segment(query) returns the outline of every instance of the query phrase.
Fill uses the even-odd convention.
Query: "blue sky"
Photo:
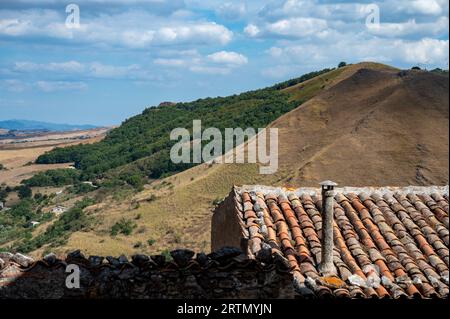
[[[416,65],[429,68],[438,67],[448,69],[448,24],[449,0],[400,0],[378,1],[308,0],[249,0],[245,1],[193,0],[77,0],[68,1],[46,0],[0,0],[0,120],[16,118],[66,123],[106,125],[119,124],[125,119],[163,101],[189,101],[208,96],[224,96],[266,86],[315,70],[335,66],[341,61],[356,62],[371,60],[406,68]],[[80,8],[80,28],[68,28],[65,23],[67,18],[66,7],[71,2]],[[380,24],[375,23],[379,11]]]

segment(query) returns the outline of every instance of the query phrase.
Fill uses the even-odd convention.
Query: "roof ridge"
[[[401,195],[406,195],[410,193],[417,193],[427,195],[431,195],[437,193],[448,196],[449,194],[449,185],[443,186],[438,186],[434,185],[428,186],[412,186],[394,186],[372,187],[368,186],[362,187],[355,187],[351,186],[341,187],[337,187],[334,189],[336,193],[342,193],[346,194],[353,193],[377,193],[381,195],[388,193],[397,193]],[[321,190],[320,187],[302,187],[298,188],[278,187],[259,185],[243,185],[241,186],[235,186],[234,189],[237,193],[250,192],[260,192],[264,194],[272,193],[280,195],[296,194],[298,197],[304,194],[314,196],[312,195],[320,194]]]

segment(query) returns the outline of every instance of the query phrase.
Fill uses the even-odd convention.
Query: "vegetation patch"
[[[59,169],[55,170],[50,170],[43,172],[37,174],[31,178],[23,181],[22,184],[31,187],[52,187],[50,186],[56,187],[74,184],[80,180],[81,173],[77,170],[73,169]]]
[[[171,141],[168,132],[180,127],[191,128],[193,120],[201,120],[204,127],[215,127],[224,132],[225,128],[263,128],[282,115],[296,108],[300,104],[289,93],[282,90],[296,84],[304,82],[319,75],[331,71],[327,69],[321,71],[309,73],[301,77],[267,88],[226,97],[208,98],[188,103],[166,104],[146,109],[142,114],[129,119],[118,128],[113,130],[100,143],[79,145],[62,148],[57,148],[39,157],[35,163],[42,164],[50,164],[74,162],[80,176],[71,175],[74,179],[89,180],[101,177],[103,181],[102,186],[107,187],[113,185],[120,186],[126,184],[140,191],[147,179],[156,179],[174,174],[194,166],[196,164],[174,164],[170,159],[170,150],[176,141]],[[44,174],[32,180],[38,180],[39,185],[55,183],[53,179]],[[74,182],[70,180],[64,182]]]
[[[97,188],[94,186],[88,183],[80,182],[82,183],[78,182],[74,185],[72,186],[67,190],[72,193],[78,195],[82,194],[86,194],[96,190]]]
[[[31,232],[26,232],[24,236],[25,238],[12,247],[12,251],[27,253],[43,247],[45,245],[49,245],[52,247],[57,247],[65,244],[67,241],[71,233],[86,229],[91,223],[93,220],[84,213],[84,209],[94,203],[89,199],[85,199],[76,203],[75,206],[60,216],[60,218],[51,225],[42,233],[32,238]],[[28,212],[32,211],[32,201],[21,201],[18,207],[12,209],[14,216],[23,220],[28,220],[35,219],[33,215],[30,216]],[[51,218],[49,214],[44,214],[44,217]]]
[[[122,234],[126,236],[130,236],[135,228],[137,228],[137,226],[132,220],[123,218],[120,221],[115,224],[114,225],[111,230],[111,236],[116,236],[120,234]]]

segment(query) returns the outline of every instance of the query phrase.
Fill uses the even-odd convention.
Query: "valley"
[[[129,120],[105,139],[100,136],[82,142],[88,145],[60,148],[42,156],[49,148],[37,148],[27,159],[40,161],[36,168],[43,171],[75,165],[77,174],[73,183],[57,187],[32,187],[34,194],[50,189],[63,192],[31,205],[44,211],[59,205],[71,210],[81,201],[87,201],[78,223],[68,217],[61,227],[70,231],[56,232],[50,227],[59,221],[55,216],[33,228],[28,236],[0,242],[0,247],[26,248],[31,255],[40,256],[51,251],[63,255],[69,251],[80,249],[87,255],[102,255],[165,254],[179,247],[206,252],[210,251],[211,211],[230,191],[233,186],[259,184],[289,188],[316,187],[321,180],[332,179],[344,186],[367,186],[446,185],[448,178],[448,75],[422,71],[402,71],[386,65],[371,63],[361,63],[318,73],[313,76],[281,85],[274,91],[252,92],[250,103],[246,96],[200,101],[196,104],[170,105],[148,110]],[[216,124],[221,117],[230,119],[222,127],[257,127],[279,128],[279,171],[271,175],[260,175],[258,164],[220,164],[214,163],[174,167],[167,166],[166,153],[170,147],[166,140],[171,129],[183,125],[192,125],[192,118],[206,119],[207,125]],[[266,122],[248,123],[236,112],[255,103],[255,94],[259,101],[251,111]],[[266,95],[273,101],[272,92],[279,101],[290,100],[268,119],[264,114],[273,112],[265,104]],[[208,110],[215,113],[218,103],[225,114],[217,113],[214,119],[208,120]],[[160,116],[173,119],[160,128],[156,124]],[[114,159],[115,154],[125,155],[120,150],[130,151],[130,155]],[[191,110],[185,120],[183,108]],[[21,181],[17,178],[9,181],[15,185]],[[111,154],[107,158],[103,150]],[[10,157],[19,156],[11,152]],[[51,234],[62,234],[58,238]],[[61,172],[66,178],[67,172]]]

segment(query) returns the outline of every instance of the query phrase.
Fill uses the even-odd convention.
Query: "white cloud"
[[[102,63],[95,62],[90,64],[89,69],[90,74],[94,77],[103,78],[121,78],[129,76],[136,72],[141,70],[140,66],[135,64],[127,66],[115,66],[102,64]]]
[[[80,29],[69,29],[65,27],[65,16],[53,10],[38,10],[12,11],[0,10],[0,36],[17,37],[43,37],[52,38],[76,44],[83,43],[98,45],[107,45],[122,46],[130,48],[144,48],[161,45],[200,44],[213,44],[226,45],[233,39],[233,32],[222,25],[207,21],[186,20],[182,17],[170,18],[163,18],[144,12],[130,11],[113,15],[101,15],[97,17],[81,19]]]
[[[154,63],[158,65],[172,67],[178,67],[185,66],[187,63],[187,61],[182,59],[171,59],[163,58],[159,58],[154,60]]]
[[[235,52],[222,51],[211,54],[207,57],[209,60],[215,63],[228,65],[231,66],[235,66],[244,65],[248,63],[248,58],[245,56]]]
[[[449,21],[448,17],[442,17],[431,23],[417,23],[414,19],[403,23],[390,23],[370,24],[368,30],[371,33],[378,36],[391,37],[391,38],[398,37],[404,37],[410,35],[418,36],[422,35],[426,35],[428,36],[432,35],[437,36],[448,32],[448,27]]]
[[[266,38],[281,37],[301,38],[315,36],[319,38],[325,33],[329,33],[335,30],[340,33],[351,33],[368,32],[365,22],[370,13],[368,4],[364,2],[304,0],[284,0],[286,1],[271,2],[263,8],[252,22],[244,31],[250,37]],[[380,9],[382,26],[378,30],[369,29],[374,35],[390,37],[404,37],[415,38],[448,35],[448,0],[385,0],[376,2]]]
[[[297,38],[299,39],[307,37],[320,37],[322,32],[326,32],[329,28],[327,21],[323,19],[311,18],[288,18],[269,23],[265,23],[259,26],[252,24],[247,25],[244,31],[249,37],[278,37]]]
[[[181,42],[195,42],[200,43],[217,42],[222,45],[228,44],[232,39],[233,33],[223,26],[212,22],[213,23],[200,23],[189,26],[183,26],[174,28],[169,30],[174,34],[174,38],[170,38],[170,41]]]
[[[66,62],[59,62],[61,63],[54,62],[46,64],[38,64],[30,62],[15,62],[14,70],[21,72],[49,71],[53,72],[57,72],[74,73],[81,72],[85,70],[85,66],[79,62],[75,61],[70,61]]]
[[[342,19],[349,20],[361,19],[366,16],[365,9],[368,5],[357,2],[343,1],[335,3],[330,2],[326,3],[314,0],[287,0],[285,1],[274,1],[263,7],[259,14],[260,17],[265,21],[273,21],[290,18],[312,18],[310,17],[325,19],[329,21]]]
[[[250,24],[246,26],[244,30],[245,34],[246,34],[251,37],[255,37],[259,35],[260,34],[260,30],[257,25],[252,24]]]
[[[413,65],[419,63],[425,64],[428,66],[446,65],[448,60],[449,41],[429,38],[415,41],[399,40],[395,40],[384,38],[377,38],[365,39],[358,37],[348,37],[343,36],[337,38],[335,43],[299,44],[293,44],[282,47],[274,47],[268,50],[268,54],[274,59],[272,68],[263,69],[263,74],[273,74],[276,67],[282,70],[284,66],[304,65],[306,62],[309,65],[332,66],[343,60],[349,62],[372,61],[386,63],[390,63],[399,61]]]
[[[222,51],[213,53],[206,56],[203,56],[195,50],[193,51],[182,51],[177,53],[171,51],[166,53],[167,57],[161,57],[154,60],[154,64],[165,67],[176,68],[182,68],[194,73],[224,75],[229,74],[234,69],[248,63],[248,58],[241,54],[230,51]]]
[[[20,61],[8,67],[4,63],[0,65],[0,79],[12,79],[21,77],[22,81],[2,82],[5,88],[18,91],[37,88],[36,81],[47,82],[89,83],[98,79],[129,80],[135,82],[148,82],[156,78],[194,76],[187,73],[227,75],[239,67],[244,68],[251,58],[255,68],[247,67],[249,72],[262,70],[263,76],[283,78],[301,70],[334,66],[340,61],[357,62],[363,60],[374,60],[403,66],[409,64],[428,63],[446,67],[448,58],[448,0],[377,0],[381,10],[381,26],[366,28],[367,5],[371,1],[323,0],[244,0],[175,0],[176,4],[172,5],[166,0],[130,0],[131,4],[125,0],[80,0],[82,16],[80,29],[70,30],[64,26],[66,15],[56,0],[43,0],[38,7],[33,0],[18,0],[21,4],[11,0],[0,0],[2,4],[0,11],[0,41],[17,49],[16,43],[38,49],[35,62]],[[57,56],[62,44],[69,53],[67,60],[45,63],[40,62],[46,55],[39,49],[57,47],[52,56]],[[235,36],[232,31],[239,28],[243,30],[247,42],[232,43]],[[253,48],[252,55],[246,56],[238,52],[246,44]],[[211,21],[215,14],[219,19],[229,20],[225,25]],[[161,10],[153,13],[151,7],[160,5]],[[258,52],[267,52],[266,59]],[[108,6],[105,10],[99,10],[103,6]]]
[[[87,85],[83,82],[77,82],[57,81],[40,81],[36,82],[36,87],[40,90],[44,92],[49,93],[59,91],[74,91],[83,90],[87,88]]]
[[[224,67],[216,67],[201,65],[196,65],[189,67],[190,71],[197,73],[213,75],[226,75],[230,73],[232,71],[228,68]]]
[[[139,8],[141,10],[151,12],[156,15],[164,16],[168,16],[186,8],[185,0],[80,0],[64,2],[60,0],[1,0],[2,9],[18,10],[29,9],[43,9],[64,10],[65,6],[72,3],[79,5],[82,11],[89,14],[93,12],[99,12],[102,14],[115,13],[113,12],[124,11],[131,7]]]
[[[53,38],[63,38],[70,39],[72,36],[72,32],[65,27],[63,16],[57,12],[52,10],[39,10],[17,11],[0,10],[0,35],[3,35],[12,37],[33,36],[44,35]]]
[[[430,39],[428,38],[415,42],[398,43],[398,45],[405,56],[405,60],[412,63],[433,64],[439,63],[444,64],[443,62],[448,61],[449,55],[449,40],[444,40]]]
[[[128,79],[143,80],[151,78],[149,71],[139,65],[135,64],[125,66],[111,65],[95,62],[83,63],[76,61],[60,62],[40,63],[26,62],[17,62],[14,64],[13,71],[25,73],[30,73],[34,76],[40,77],[44,76],[51,77],[57,76],[61,77],[77,77],[77,79],[90,79],[94,78],[107,79]]]
[[[243,18],[247,12],[246,4],[244,3],[240,3],[236,4],[236,3],[227,2],[223,4],[219,6],[219,7],[216,11],[217,14],[224,19],[229,20],[238,20]]]
[[[277,21],[266,26],[267,31],[273,34],[285,36],[300,37],[298,38],[314,35],[323,31],[327,29],[328,25],[326,20],[313,18],[292,18],[290,19],[285,19]]]
[[[414,12],[415,13],[420,13],[430,15],[438,15],[442,14],[443,10],[443,5],[440,1],[432,0],[413,0],[415,1],[410,1],[410,11]]]
[[[77,0],[76,3],[82,5],[86,5],[94,3],[105,5],[110,5],[114,4],[125,5],[148,4],[146,5],[153,4],[168,4],[172,2],[181,2],[178,1],[154,0]],[[20,3],[22,4],[35,5],[37,1],[41,5],[49,5],[54,4],[58,5],[60,1],[56,0],[2,0],[6,5],[7,3],[14,4]]]

